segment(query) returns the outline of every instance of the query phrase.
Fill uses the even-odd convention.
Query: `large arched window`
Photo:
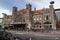
[[[37,25],[35,24],[42,24],[39,22],[37,22],[33,24]]]
[[[47,22],[49,21],[45,22],[43,23],[45,24],[51,24],[51,22]]]
[[[47,14],[46,19],[47,21],[49,18]]]

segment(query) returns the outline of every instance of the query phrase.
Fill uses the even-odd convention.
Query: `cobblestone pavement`
[[[7,30],[5,31],[10,32],[14,34],[25,34],[38,36],[44,36],[55,37],[60,37],[60,31],[56,31],[46,32],[29,32],[23,31],[11,30]]]
[[[13,38],[17,38],[18,40],[21,40],[22,39],[22,40],[30,40],[31,39],[31,40],[60,40],[60,37],[57,37],[58,35],[57,36],[55,35],[55,37],[50,36],[50,37],[45,35],[45,33],[43,34],[39,32],[39,33],[38,32],[36,33],[36,32],[22,32],[22,31],[13,31],[13,30],[6,30],[7,32],[5,32],[3,34],[5,34],[6,36],[3,37],[2,39],[5,40],[6,39],[6,40],[9,40],[10,37],[10,40],[17,40]],[[6,35],[7,33],[8,35]],[[39,35],[38,37],[37,35]],[[0,40],[1,40],[1,37]],[[13,33],[11,34],[11,33]],[[1,32],[0,32],[1,33]],[[9,33],[10,32],[10,33]],[[3,38],[4,38],[4,39]]]

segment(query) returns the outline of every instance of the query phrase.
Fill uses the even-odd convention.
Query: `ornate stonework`
[[[36,9],[32,11],[32,5],[31,4],[27,4],[25,9],[19,10],[18,12],[17,7],[13,7],[12,14],[13,25],[14,24],[26,24],[26,28],[31,29],[35,30],[33,29],[39,29],[40,30],[41,29],[50,30],[54,29],[52,30],[56,30],[56,19],[54,17],[54,8],[52,4],[48,7],[50,8],[40,9],[42,10],[36,10]]]

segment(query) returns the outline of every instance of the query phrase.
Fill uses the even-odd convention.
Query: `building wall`
[[[38,25],[39,27],[36,26],[36,28],[38,28],[39,29],[40,28],[40,29],[43,28],[49,30],[50,29],[56,30],[56,19],[55,19],[54,9],[52,4],[49,6],[49,8],[47,9],[45,8],[45,9],[43,9],[43,15],[37,13],[37,15],[33,15],[33,19],[36,20],[34,21],[34,24],[35,22],[40,22],[40,24]],[[39,20],[41,18],[41,20]],[[39,26],[39,25],[41,25]],[[40,27],[40,26],[42,26]],[[39,18],[38,17],[39,17]],[[38,23],[37,23],[38,24]],[[35,24],[36,25],[36,24]]]
[[[12,11],[14,23],[18,24],[16,23],[21,22],[19,24],[23,23],[24,24],[25,22],[27,26],[26,26],[29,30],[32,25],[32,15],[31,10],[32,12],[31,7],[31,6],[32,5],[28,4],[26,6],[26,12],[21,11],[23,10],[18,11],[17,8],[18,7],[13,7],[13,13]]]
[[[3,22],[3,18],[0,18],[0,25],[1,27],[3,23],[1,22]]]
[[[54,18],[55,16],[54,16],[54,8],[52,4],[49,7],[48,9],[43,9],[43,13],[42,13],[42,16],[41,13],[37,12],[37,14],[32,14],[32,5],[31,4],[28,4],[26,5],[26,11],[24,12],[24,10],[21,10],[19,11],[17,10],[17,7],[13,7],[13,12],[12,13],[13,15],[12,16],[13,16],[13,21],[14,21],[14,23],[16,23],[17,24],[18,22],[22,22],[18,24],[25,23],[28,25],[26,26],[28,29],[32,28],[35,29],[36,28],[36,29],[41,29],[42,28],[42,29],[45,29],[45,27],[47,27],[47,29],[51,27],[51,29],[54,29],[55,30],[56,29],[56,19]],[[34,27],[34,26],[36,26]],[[17,23],[16,22],[17,22]],[[36,24],[35,24],[36,23]],[[38,27],[37,27],[38,26]]]
[[[43,19],[41,18],[44,16],[39,13],[37,13],[33,15],[33,25],[32,29],[43,29],[42,22]]]
[[[57,21],[60,21],[60,9],[55,9],[55,13],[57,18]]]
[[[2,25],[5,25],[5,27],[9,27],[12,21],[12,15],[3,14],[4,16],[2,21]]]

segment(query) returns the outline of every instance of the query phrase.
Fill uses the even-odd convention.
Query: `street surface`
[[[21,39],[31,38],[31,40],[60,40],[60,34],[55,31],[53,32],[48,33],[42,32],[44,33],[38,32],[26,32],[22,31],[24,32],[20,31],[16,31],[10,30],[11,31],[7,30],[5,31],[9,32],[13,34],[13,36],[23,38]]]
[[[21,31],[13,30],[5,30],[8,32],[15,34],[28,34],[41,36],[41,35],[44,36],[42,35],[46,35],[50,36],[48,35],[53,36],[54,35],[55,36],[56,35],[60,35],[60,31],[56,31],[48,32],[36,32],[28,31],[30,32],[25,31]]]

